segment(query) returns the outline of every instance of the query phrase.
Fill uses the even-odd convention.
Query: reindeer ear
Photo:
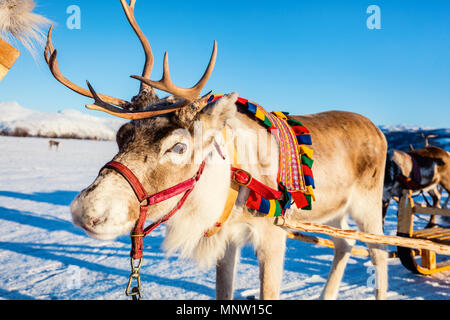
[[[234,118],[237,110],[235,103],[238,97],[238,93],[232,93],[222,97],[218,100],[214,102],[209,104],[198,114],[198,118],[206,129],[215,129],[218,131],[222,130],[225,127],[227,120]]]

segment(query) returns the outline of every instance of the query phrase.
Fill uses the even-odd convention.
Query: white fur
[[[50,25],[51,21],[42,16],[32,12],[35,7],[35,2],[32,0],[2,0],[0,3],[0,36],[1,36],[7,39],[11,36],[17,39],[34,55],[36,51],[36,44],[43,44],[45,38],[44,34],[41,30],[42,26]]]
[[[189,197],[189,200],[177,214],[167,223],[168,231],[163,246],[166,251],[170,254],[178,250],[182,258],[194,258],[203,265],[210,266],[220,254],[221,249],[215,246],[208,245],[209,241],[203,242],[204,238],[204,232],[215,224],[222,212],[221,208],[225,205],[226,195],[230,184],[229,175],[229,161],[222,161],[221,166],[217,160],[218,153],[212,153],[208,161],[214,161],[215,165],[209,164],[205,167],[205,171],[196,185],[194,190]],[[203,244],[202,249],[207,249],[208,254],[200,253],[199,244]],[[211,185],[215,188],[211,191]]]
[[[138,204],[133,192],[126,181],[121,177],[116,174],[96,179],[98,186],[88,197],[82,193],[72,202],[71,207],[72,217],[75,225],[81,226],[92,237],[102,240],[108,240],[113,239],[122,234],[129,234],[134,226],[135,223],[129,219],[129,208],[130,200],[137,208]],[[92,224],[96,219],[99,223]],[[105,194],[111,195],[105,198]],[[111,189],[111,185],[116,187]]]

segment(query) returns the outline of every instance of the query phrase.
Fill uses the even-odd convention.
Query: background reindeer
[[[246,243],[251,243],[256,249],[260,269],[261,299],[275,299],[279,297],[287,232],[274,225],[274,218],[261,217],[245,206],[249,191],[247,187],[241,186],[231,214],[217,234],[207,238],[204,233],[217,223],[224,209],[230,184],[230,168],[232,156],[223,141],[219,144],[225,157],[221,156],[214,141],[220,137],[224,128],[234,132],[256,132],[261,128],[259,124],[240,111],[236,105],[237,94],[226,95],[216,102],[207,104],[209,95],[201,97],[200,93],[211,74],[216,60],[217,48],[215,43],[208,67],[199,82],[190,89],[180,88],[171,81],[167,53],[164,58],[164,71],[161,81],[149,81],[153,65],[153,55],[148,41],[140,29],[134,17],[135,1],[120,0],[127,18],[142,43],[146,56],[146,62],[142,76],[133,76],[141,81],[140,91],[130,102],[96,93],[90,84],[88,91],[71,82],[60,73],[52,41],[50,28],[45,54],[46,60],[55,78],[72,90],[95,100],[94,104],[87,107],[132,120],[121,128],[116,136],[120,152],[113,158],[131,170],[149,194],[157,193],[191,177],[200,169],[195,157],[199,155],[205,164],[202,175],[179,212],[168,221],[164,247],[169,252],[179,251],[181,256],[195,259],[202,265],[216,265],[216,298],[230,300],[233,296],[233,278],[239,250]],[[315,156],[316,201],[311,211],[301,211],[292,206],[286,218],[323,223],[342,228],[347,228],[346,218],[349,214],[363,231],[382,235],[381,205],[385,159],[387,144],[382,132],[366,118],[354,113],[332,111],[312,115],[291,117],[303,122],[313,136]],[[123,234],[129,234],[136,224],[139,216],[139,202],[129,184],[118,172],[107,168],[101,171],[93,183],[76,197],[71,206],[74,223],[86,230],[89,235],[101,239],[110,239]],[[267,166],[279,167],[277,150],[267,154],[251,135],[240,135],[251,154],[260,155],[255,163],[242,163],[242,167],[267,186],[277,189],[276,172],[267,174]],[[340,284],[354,241],[334,238],[335,254],[328,281],[322,294],[322,298],[336,298]],[[368,245],[376,273],[376,298],[384,298],[387,290],[387,254],[379,245]],[[163,217],[178,204],[181,194],[152,206],[145,218],[155,221]],[[160,100],[154,92],[154,87],[174,95]],[[200,143],[194,135],[196,125],[201,125],[203,134]],[[274,136],[267,132],[265,139],[275,145]]]
[[[442,193],[444,189],[441,185],[437,185],[437,186],[429,190],[428,193],[432,198],[433,200],[433,207],[444,208],[446,208],[450,199],[450,196],[447,196],[447,198],[443,205],[441,207],[441,201]],[[436,134],[432,134],[426,135],[423,133],[418,134],[423,138],[425,143],[425,147],[427,147],[431,146],[429,142],[429,139],[437,138],[439,136]],[[410,144],[410,151],[414,151],[415,150],[412,144]],[[430,216],[430,221],[434,221],[434,216]],[[425,197],[426,202],[427,201],[428,204],[428,202]]]
[[[53,140],[49,140],[49,149],[52,149],[54,146],[57,151],[59,148],[60,142],[58,141]]]
[[[401,198],[402,190],[407,189],[412,190],[416,195],[422,192],[428,192],[431,196],[433,200],[432,206],[440,207],[441,193],[438,189],[439,184],[448,194],[450,190],[450,153],[438,147],[428,145],[423,148],[406,152],[395,150],[390,151],[387,156],[386,169],[383,196],[383,218],[385,217],[389,203],[392,198]],[[431,216],[428,227],[432,226],[435,222],[435,217]]]

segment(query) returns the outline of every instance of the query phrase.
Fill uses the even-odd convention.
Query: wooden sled
[[[333,249],[334,245],[332,241],[324,238],[306,234],[303,233],[314,233],[325,234],[334,237],[350,239],[354,239],[362,242],[396,246],[398,251],[389,252],[389,258],[400,258],[403,265],[414,273],[428,275],[446,270],[450,270],[450,264],[438,264],[436,258],[436,254],[450,256],[450,229],[446,228],[434,228],[414,231],[413,226],[413,218],[415,213],[421,213],[433,215],[450,216],[450,210],[427,207],[416,205],[410,196],[408,191],[405,191],[399,203],[397,236],[377,235],[362,232],[354,230],[343,230],[327,226],[304,222],[291,223],[277,218],[274,224],[288,231],[287,237],[292,239],[319,245]],[[368,250],[360,247],[356,247],[352,249],[352,255],[365,257],[369,255]],[[421,265],[416,261],[421,256]]]
[[[15,62],[19,56],[20,52],[5,41],[0,38],[0,82],[8,72]]]
[[[450,216],[450,209],[442,209],[418,205],[414,203],[409,191],[404,191],[403,195],[399,202],[397,234],[399,236],[415,239],[422,239],[431,241],[437,244],[450,245],[450,228],[431,228],[420,230],[414,230],[414,215],[418,213],[424,214],[446,216]],[[449,261],[437,263],[436,252],[432,250],[421,249],[416,250],[399,246],[397,248],[398,255],[403,265],[414,273],[428,275],[443,271],[450,270],[450,265]],[[418,262],[420,256],[421,260],[420,265]]]

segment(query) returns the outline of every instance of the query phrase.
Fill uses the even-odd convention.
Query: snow
[[[87,139],[114,140],[116,131],[126,122],[120,119],[102,118],[86,114],[76,110],[67,109],[56,113],[44,112],[40,112],[25,108],[21,106],[16,102],[0,102],[0,131],[12,132],[17,129],[24,129],[32,136],[57,137],[72,137],[76,136],[80,138]]]
[[[412,125],[404,124],[401,124],[397,125],[380,125],[379,128],[384,132],[401,132],[405,131],[410,132],[422,131],[429,130],[433,130],[434,128],[428,126]]]
[[[129,238],[125,236],[112,241],[101,241],[90,238],[71,223],[70,204],[77,193],[93,181],[102,165],[111,159],[118,150],[113,141],[62,140],[58,151],[48,148],[48,138],[24,138],[0,136],[0,258],[0,299],[56,299],[60,300],[79,299],[128,299],[124,293],[130,271],[129,251],[130,247]],[[193,262],[179,259],[176,255],[167,257],[161,248],[165,230],[163,225],[144,240],[144,258],[142,272],[143,299],[188,299],[215,299],[215,269],[198,270]],[[281,293],[281,299],[317,299],[326,281],[333,255],[331,249],[288,239]],[[450,300],[450,272],[441,273],[430,276],[418,276],[405,269],[397,259],[389,259],[389,286],[388,299],[441,299]],[[374,299],[371,285],[373,278],[373,268],[368,258],[352,257],[349,262],[341,285],[339,299]],[[258,265],[253,249],[247,245],[242,251],[240,262],[237,267],[234,299],[245,299],[259,296]],[[387,218],[386,233],[394,236],[396,228],[396,204],[391,204]],[[21,120],[10,115],[8,121],[1,112],[2,123]],[[77,111],[61,112],[61,116],[78,116]]]

